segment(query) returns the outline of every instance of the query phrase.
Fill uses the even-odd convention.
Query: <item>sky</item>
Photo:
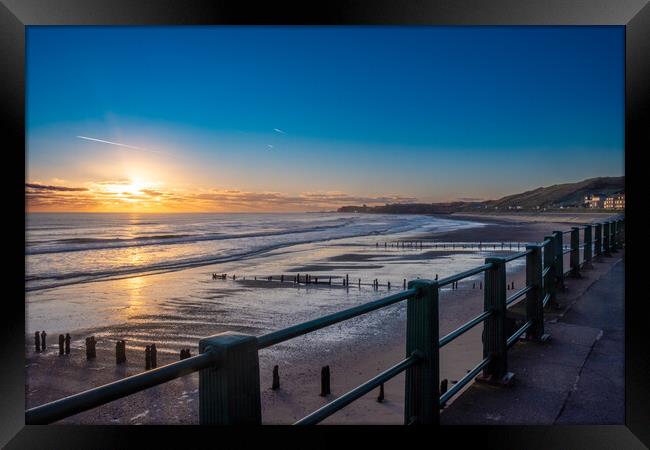
[[[26,194],[28,211],[128,211],[139,212],[228,211],[328,211],[346,205],[493,199],[534,188],[599,176],[624,176],[624,27],[230,27],[222,26],[166,27],[28,27],[27,32]]]

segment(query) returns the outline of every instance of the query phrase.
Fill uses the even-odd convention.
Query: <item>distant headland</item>
[[[579,182],[559,184],[546,187],[541,187],[521,193],[506,196],[496,200],[476,201],[461,201],[437,203],[403,203],[387,204],[379,206],[343,206],[336,211],[345,213],[414,214],[449,214],[457,212],[466,212],[486,210],[491,211],[518,211],[542,211],[586,208],[592,210],[604,209],[611,210],[625,210],[625,199],[624,186],[625,176],[619,177],[600,177],[587,179]]]

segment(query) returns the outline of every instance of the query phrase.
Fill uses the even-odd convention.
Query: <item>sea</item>
[[[130,346],[142,346],[155,341],[159,351],[174,353],[185,347],[197,348],[199,339],[222,331],[233,330],[258,335],[375,299],[401,289],[404,279],[443,277],[481,264],[485,255],[475,251],[442,251],[436,256],[426,249],[393,247],[390,243],[433,233],[484,226],[477,222],[420,215],[347,214],[337,213],[217,213],[207,214],[63,213],[27,213],[26,228],[25,305],[27,342],[32,341],[34,331],[46,329],[51,336],[68,333],[73,334],[73,345],[83,346],[85,337],[92,334],[109,347],[116,339],[126,339]],[[319,332],[317,338],[320,344],[376,332],[403,313],[403,305],[374,313],[367,318],[351,321],[351,327],[339,326]],[[293,283],[294,275],[307,273],[331,284],[313,286]],[[286,276],[285,283],[267,282],[267,276]],[[344,289],[341,283],[347,275],[351,285]],[[370,285],[375,278],[382,284],[377,290]],[[227,275],[226,279],[213,279],[214,273]]]

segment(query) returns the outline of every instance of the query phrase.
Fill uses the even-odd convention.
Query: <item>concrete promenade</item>
[[[583,271],[581,279],[566,278],[566,290],[558,295],[560,309],[546,313],[545,331],[552,337],[544,344],[522,341],[513,346],[508,353],[508,370],[515,374],[514,384],[506,388],[474,383],[441,413],[442,425],[465,424],[536,424],[540,425],[561,424],[624,424],[624,412],[624,251],[620,250],[611,257],[597,258],[592,269]]]

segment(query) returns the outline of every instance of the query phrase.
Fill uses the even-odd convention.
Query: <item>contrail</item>
[[[160,152],[135,146],[104,140],[99,139],[90,137],[82,136],[75,136],[80,139],[103,143],[131,149],[159,154]]]

